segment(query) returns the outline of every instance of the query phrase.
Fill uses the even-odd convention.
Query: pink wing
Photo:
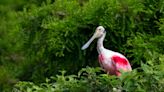
[[[112,57],[112,60],[115,66],[117,71],[116,70],[116,75],[120,76],[121,75],[119,71],[120,70],[127,71],[131,71],[132,70],[130,65],[127,59],[125,58],[123,58],[119,56],[116,55]]]

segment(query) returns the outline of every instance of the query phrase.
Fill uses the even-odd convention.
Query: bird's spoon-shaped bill
[[[89,46],[94,39],[97,38],[97,33],[94,33],[94,34],[89,40],[86,44],[83,45],[81,49],[84,50],[89,47]]]

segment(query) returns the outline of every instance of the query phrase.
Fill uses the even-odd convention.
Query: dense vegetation
[[[164,0],[51,0],[0,0],[0,15],[1,19],[0,26],[0,91],[11,92],[11,91],[18,92],[85,92],[117,92],[121,90],[129,92],[160,92],[164,90]],[[81,47],[88,39],[92,34],[98,25],[101,25],[105,27],[107,31],[107,35],[104,44],[105,47],[112,50],[117,51],[125,55],[129,60],[132,65],[133,71],[129,73],[123,73],[122,77],[109,76],[102,71],[97,60],[96,41],[86,50],[82,52]]]

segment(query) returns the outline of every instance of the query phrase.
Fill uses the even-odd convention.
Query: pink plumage
[[[94,34],[91,38],[82,48],[82,49],[86,49],[95,38],[98,38],[97,46],[97,50],[99,54],[99,57],[98,55],[100,65],[104,70],[108,74],[119,76],[121,75],[120,69],[121,70],[125,72],[131,71],[132,70],[131,66],[129,62],[125,56],[117,52],[112,51],[105,48],[104,49],[103,42],[103,41],[106,35],[106,33],[105,29],[101,26],[100,26],[98,27],[97,28]]]
[[[128,61],[125,57],[121,56],[121,57],[117,55],[111,55],[113,56],[110,55],[108,56],[101,54],[99,56],[99,62],[101,66],[104,70],[105,71],[109,74],[119,76],[121,75],[120,70],[126,71],[124,72],[131,71],[132,70],[130,65]]]

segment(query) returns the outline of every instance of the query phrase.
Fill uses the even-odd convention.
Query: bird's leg
[[[116,75],[119,76],[121,76],[121,73],[118,71],[116,71]]]

